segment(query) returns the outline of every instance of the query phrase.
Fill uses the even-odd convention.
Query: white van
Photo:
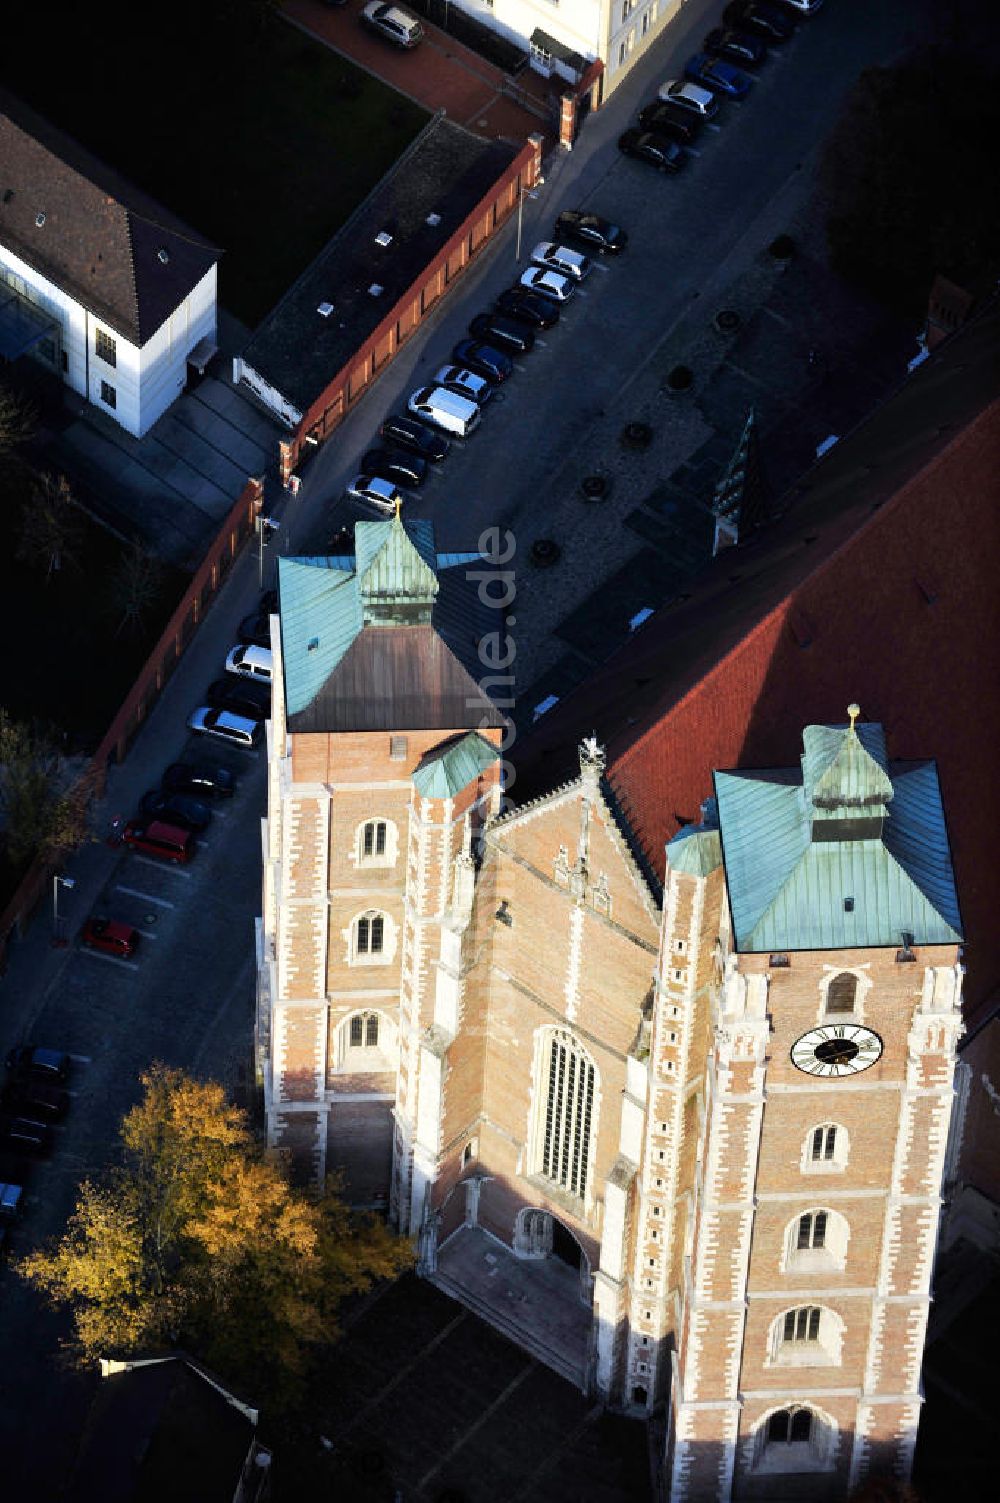
[[[426,386],[411,394],[407,404],[409,412],[422,421],[448,433],[464,438],[477,427],[481,419],[481,411],[477,403],[441,386]]]
[[[226,671],[241,676],[268,683],[272,682],[272,655],[270,649],[252,645],[243,644],[235,647],[228,653],[225,664]]]
[[[558,273],[576,282],[582,282],[591,269],[591,261],[588,257],[569,248],[552,242],[542,242],[535,246],[531,253],[531,259],[535,264]]]

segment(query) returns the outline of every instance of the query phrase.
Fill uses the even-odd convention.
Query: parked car
[[[5,1085],[0,1095],[0,1106],[11,1114],[33,1116],[43,1120],[59,1120],[67,1114],[70,1099],[68,1093],[57,1085],[49,1084],[29,1076],[19,1076]]]
[[[63,1083],[68,1078],[70,1067],[70,1058],[68,1054],[48,1047],[25,1044],[10,1050],[5,1059],[6,1068],[19,1074],[50,1082]]]
[[[469,326],[469,335],[478,340],[487,340],[517,354],[527,354],[534,348],[534,335],[521,319],[508,316],[496,311],[477,315],[472,320]]]
[[[262,720],[268,718],[270,711],[271,691],[269,686],[227,676],[211,683],[205,697],[205,702],[210,706],[225,709],[249,719]]]
[[[81,934],[81,943],[84,947],[122,958],[130,957],[135,951],[139,943],[140,936],[138,930],[122,922],[102,917],[92,917],[85,922]]]
[[[492,397],[494,389],[490,381],[484,377],[458,365],[448,364],[438,369],[432,378],[434,382],[482,406]]]
[[[762,38],[743,32],[725,28],[715,28],[704,39],[703,50],[711,55],[726,59],[743,67],[759,67],[767,57],[767,48]]]
[[[495,384],[500,384],[509,378],[513,372],[513,362],[509,356],[488,344],[470,339],[465,339],[458,342],[452,351],[452,358],[460,365],[484,377]]]
[[[557,304],[567,303],[574,296],[576,289],[575,284],[567,277],[553,271],[546,270],[536,265],[526,269],[521,275],[517,285],[526,289],[530,292],[539,294]]]
[[[547,329],[555,325],[559,319],[559,308],[552,300],[539,296],[519,286],[514,288],[507,289],[499,295],[495,302],[495,309],[500,313],[534,328]]]
[[[246,616],[240,623],[238,633],[241,642],[270,648],[270,616],[278,611],[278,600],[277,591],[272,590],[264,593],[257,608]]]
[[[188,794],[180,793],[168,793],[161,790],[149,790],[140,801],[140,813],[151,818],[160,819],[197,833],[202,833],[211,824],[212,814],[208,806]]]
[[[618,226],[597,215],[580,210],[563,210],[558,217],[553,230],[558,241],[570,240],[583,245],[599,254],[617,254],[626,248],[628,240],[626,232]]]
[[[240,716],[222,709],[203,706],[193,711],[186,723],[190,730],[215,737],[246,749],[254,748],[259,738],[261,729],[261,721]]]
[[[657,101],[643,108],[638,114],[638,123],[641,130],[655,131],[658,135],[677,141],[684,145],[690,145],[697,139],[701,129],[701,122],[693,114],[669,102]]]
[[[200,763],[191,764],[181,763],[168,766],[161,779],[161,788],[167,793],[190,793],[215,799],[232,797],[236,788],[236,780],[231,771],[208,764]]]
[[[658,98],[686,110],[699,119],[706,120],[713,118],[718,112],[718,103],[715,97],[709,90],[689,81],[668,78],[658,89]]]
[[[538,244],[532,249],[531,259],[534,264],[555,272],[573,282],[582,282],[591,270],[592,263],[587,256],[559,243],[546,241]]]
[[[651,165],[664,172],[673,173],[681,169],[684,153],[682,148],[675,140],[670,140],[656,132],[630,128],[618,140],[619,151]]]
[[[407,402],[408,410],[419,419],[460,438],[468,437],[481,422],[481,409],[479,404],[449,388],[438,385],[427,385],[412,393]]]
[[[271,684],[273,672],[272,654],[270,648],[245,643],[231,649],[226,658],[225,666],[227,672],[256,681]]]
[[[404,499],[390,479],[366,473],[357,473],[347,484],[343,493],[345,498],[359,503],[366,504],[388,516],[394,516],[397,504],[401,505]]]
[[[424,483],[428,469],[427,462],[418,455],[399,450],[379,448],[366,452],[361,461],[361,468],[363,472],[383,478],[403,486],[419,487]]]
[[[384,420],[380,429],[380,437],[387,442],[413,453],[432,463],[438,463],[444,459],[450,447],[448,439],[442,434],[426,426],[411,416],[403,414],[392,414]]]
[[[25,1117],[12,1117],[0,1121],[0,1147],[6,1147],[16,1152],[27,1153],[37,1156],[46,1156],[52,1151],[53,1141],[52,1129],[48,1124]]]
[[[423,37],[423,28],[418,20],[399,6],[377,0],[364,6],[360,14],[360,22],[386,40],[401,48],[408,50],[417,46]]]
[[[795,23],[789,13],[776,4],[768,4],[763,0],[733,0],[723,11],[723,21],[726,26],[762,37],[769,44],[786,42],[795,32]]]
[[[686,78],[728,98],[739,100],[745,98],[751,88],[752,80],[749,74],[722,59],[703,53],[695,53],[685,64],[685,74]]]
[[[136,818],[126,823],[122,836],[123,842],[139,853],[176,864],[187,864],[193,857],[196,847],[192,832],[164,821]]]

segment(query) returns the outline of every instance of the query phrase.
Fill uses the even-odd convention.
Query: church
[[[437,554],[431,523],[401,521],[358,522],[350,555],[279,560],[262,911],[257,928],[257,1054],[270,1145],[288,1149],[307,1178],[338,1174],[352,1204],[381,1209],[418,1246],[420,1271],[597,1397],[633,1414],[667,1406],[665,1472],[671,1500],[843,1498],[874,1472],[908,1475],[919,1422],[921,1366],[962,1017],[962,928],[939,778],[933,760],[894,761],[879,721],[831,703],[828,722],[803,725],[797,766],[704,767],[701,816],[676,830],[654,872],[609,781],[596,736],[579,744],[577,775],[518,806],[505,797],[506,721],[479,651],[490,622],[470,580],[475,556]]]

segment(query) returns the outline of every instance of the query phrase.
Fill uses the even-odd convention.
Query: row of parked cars
[[[751,90],[755,71],[764,64],[771,46],[781,46],[793,36],[798,19],[819,9],[822,0],[734,0],[723,10],[722,25],[707,33],[701,49],[686,61],[683,78],[667,79],[659,90],[657,100],[640,111],[637,124],[624,132],[617,143],[623,152],[669,174],[680,170],[685,160],[685,147],[692,145],[703,123],[716,117],[720,99],[743,100]]]
[[[445,459],[452,438],[466,439],[479,425],[483,409],[514,370],[514,357],[532,352],[537,330],[546,330],[558,323],[561,307],[570,301],[591,270],[591,255],[617,254],[627,246],[627,233],[620,227],[584,209],[561,212],[554,226],[554,240],[537,243],[530,255],[531,264],[514,285],[498,295],[491,310],[474,316],[469,326],[469,336],[455,344],[450,361],[440,367],[428,383],[409,395],[406,413],[390,415],[380,426],[380,444],[363,455],[358,472],[349,483],[344,495],[391,515],[404,500],[405,491],[424,485],[430,466]]]
[[[0,1148],[6,1156],[15,1156],[16,1168],[8,1167],[0,1175],[0,1259],[6,1255],[10,1231],[23,1212],[26,1174],[23,1159],[49,1155],[54,1143],[53,1125],[67,1114],[70,1099],[65,1087],[70,1071],[70,1057],[62,1051],[25,1043],[10,1050],[5,1059],[7,1078],[0,1092]]]

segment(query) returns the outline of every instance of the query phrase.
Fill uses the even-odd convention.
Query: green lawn
[[[16,649],[6,652],[0,686],[0,703],[18,720],[37,720],[49,725],[70,751],[88,750],[97,745],[125,697],[187,586],[186,574],[163,567],[157,597],[144,616],[141,628],[123,624],[123,609],[115,584],[125,549],[115,536],[80,513],[80,539],[57,572],[23,562],[16,557],[20,538],[20,512],[24,497],[30,493],[30,472],[9,454],[0,461],[0,512],[7,522],[5,547],[0,551],[0,597],[4,602],[7,621],[16,624]]]
[[[222,0],[178,0],[164,8],[112,3],[60,9],[57,23],[49,7],[18,7],[5,20],[5,42],[0,51],[0,81],[225,251],[220,268],[220,301],[241,320],[255,326],[382,176],[427,121],[427,113],[276,17],[262,27],[241,9]]]

